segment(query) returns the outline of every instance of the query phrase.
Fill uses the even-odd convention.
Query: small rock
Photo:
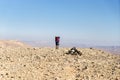
[[[26,67],[26,65],[23,66]]]
[[[17,77],[20,78],[21,78],[21,76]]]
[[[86,66],[82,68],[83,71],[87,69],[87,66]]]
[[[114,79],[117,80],[118,80],[118,78]]]
[[[90,49],[93,49],[91,46]]]
[[[14,78],[12,75],[11,78]]]
[[[36,48],[33,48],[33,50],[36,50]]]
[[[8,73],[5,74],[8,75]]]
[[[102,73],[101,76],[104,76]]]
[[[80,76],[80,74],[78,74],[77,73],[76,78],[79,78]]]

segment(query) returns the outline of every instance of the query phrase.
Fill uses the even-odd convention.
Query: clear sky
[[[73,42],[77,41],[76,42],[92,44],[105,45],[120,45],[120,0],[0,0],[0,39],[10,39],[15,40],[13,39],[22,40],[26,40],[30,41],[35,40],[33,41],[42,40],[44,41],[53,40],[54,36],[56,35],[60,36],[63,42],[68,42],[66,41]]]

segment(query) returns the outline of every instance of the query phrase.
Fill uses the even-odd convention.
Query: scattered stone
[[[14,78],[12,75],[11,78]]]
[[[77,70],[78,71],[80,71],[79,67]]]
[[[38,60],[42,59],[38,56],[35,56],[36,61],[37,60]]]
[[[0,75],[3,76],[3,74]]]
[[[104,51],[101,52],[104,53]]]
[[[103,74],[99,75],[103,77],[104,75]]]
[[[9,62],[13,62],[15,61],[11,61]]]
[[[90,49],[93,49],[91,46]]]
[[[8,73],[5,74],[8,75]]]
[[[118,78],[114,79],[117,80],[118,80]]]
[[[89,80],[89,77],[87,76],[85,76],[85,80]]]
[[[88,49],[82,49],[81,47],[80,51],[85,55],[79,56],[79,53],[77,53],[77,52],[79,49],[76,51],[75,48],[74,48],[69,51],[68,51],[70,55],[67,55],[66,52],[69,49],[67,48],[60,48],[57,52],[55,49],[51,48],[42,48],[40,49],[36,48],[36,50],[33,50],[33,48],[30,48],[30,50],[21,48],[2,48],[0,52],[0,58],[3,58],[1,59],[0,60],[0,80],[5,80],[9,79],[14,80],[16,79],[21,80],[103,80],[120,80],[119,73],[120,75],[120,57],[119,55],[109,54],[109,57],[108,54],[106,52],[102,53],[103,52],[96,49],[92,50]],[[8,55],[8,60],[6,60],[6,58]],[[10,56],[10,61],[9,59]],[[113,76],[112,74],[113,72]]]
[[[22,65],[25,67],[26,67],[26,65]]]
[[[76,78],[79,78],[80,76],[80,74],[78,74],[77,73]]]
[[[21,76],[17,77],[20,78],[21,78]]]
[[[87,66],[84,66],[82,69],[82,71],[86,70],[87,68]]]
[[[36,50],[36,48],[33,48],[33,50]]]
[[[56,77],[55,80],[58,80]]]

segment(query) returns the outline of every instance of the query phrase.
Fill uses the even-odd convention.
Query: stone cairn
[[[76,47],[74,47],[70,49],[66,54],[76,55],[80,55],[81,57],[82,53],[83,52],[81,52],[76,49]]]

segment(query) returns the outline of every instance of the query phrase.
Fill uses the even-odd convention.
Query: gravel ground
[[[0,80],[120,80],[120,55],[111,54],[98,49],[80,48],[77,49],[82,52],[82,54],[81,56],[77,55],[68,55],[66,54],[69,49],[70,48],[61,48],[58,50],[53,49],[55,48],[33,48],[31,47],[27,48],[23,47],[0,47]]]

